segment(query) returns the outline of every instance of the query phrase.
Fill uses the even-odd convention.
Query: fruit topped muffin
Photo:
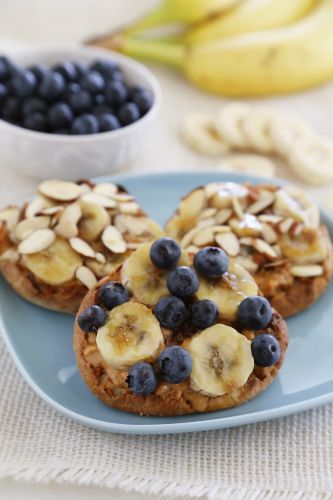
[[[96,284],[98,279],[114,271],[143,242],[151,241],[163,235],[161,228],[145,214],[136,201],[123,187],[110,183],[95,184],[91,181],[71,182],[56,180],[47,180],[39,185],[36,198],[20,207],[8,207],[0,212],[0,271],[12,287],[24,298],[38,305],[63,312],[75,313],[87,291]]]
[[[255,280],[242,266],[232,260],[219,247],[204,247],[193,257],[170,238],[162,238],[151,243],[144,243],[115,271],[107,276],[88,292],[79,310],[74,327],[74,347],[80,372],[91,391],[100,399],[111,406],[130,412],[147,415],[177,415],[217,410],[236,406],[251,399],[266,388],[278,373],[283,361],[288,342],[287,326],[282,318],[261,295]]]
[[[298,188],[290,186],[240,184],[229,182],[216,182],[195,189],[181,200],[179,207],[166,226],[166,234],[180,242],[181,247],[195,255],[204,245],[215,245],[221,248],[238,263],[245,267],[254,277],[263,294],[284,317],[300,312],[314,303],[325,290],[332,275],[333,267],[333,259],[332,244],[326,227],[320,223],[320,213],[317,206],[308,195]]]

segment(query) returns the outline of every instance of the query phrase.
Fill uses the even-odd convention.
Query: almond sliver
[[[8,207],[0,211],[0,221],[6,222],[7,224],[11,226],[17,223],[18,220],[20,216],[21,210],[17,207]]]
[[[112,196],[113,200],[115,200],[119,202],[129,202],[135,200],[135,197],[131,195],[128,193],[114,193]]]
[[[102,234],[102,241],[105,246],[114,253],[123,253],[127,250],[127,245],[121,234],[116,227],[110,225],[110,226],[106,227]]]
[[[111,197],[117,193],[118,189],[116,185],[111,183],[99,183],[101,184],[97,184],[93,189],[93,192],[100,194],[104,196]]]
[[[0,260],[7,260],[14,263],[18,261],[19,259],[19,255],[17,251],[12,248],[10,248],[8,249],[0,255]]]
[[[97,280],[94,274],[88,267],[84,266],[81,266],[77,268],[75,275],[77,279],[89,289],[93,288],[96,284]]]
[[[38,191],[49,198],[61,201],[72,201],[77,199],[81,194],[81,190],[79,185],[75,183],[66,181],[56,180],[48,180],[41,183],[38,187]]]
[[[106,196],[92,192],[90,193],[84,194],[81,198],[82,201],[94,204],[96,204],[105,208],[112,208],[116,207],[117,203],[112,199]]]
[[[95,258],[95,252],[91,246],[86,242],[80,238],[76,237],[69,238],[69,242],[72,248],[78,253],[84,256],[88,257]]]
[[[291,274],[296,277],[304,278],[320,276],[323,274],[324,270],[322,266],[318,265],[308,265],[300,266],[302,265],[298,266],[292,266],[290,270]]]
[[[253,248],[259,252],[259,253],[263,254],[268,257],[274,259],[278,257],[278,256],[274,248],[265,241],[261,239],[256,238],[254,239],[253,240]]]
[[[37,216],[28,219],[24,219],[19,222],[15,227],[14,232],[15,237],[19,240],[23,240],[32,233],[38,229],[44,229],[49,227],[51,218],[47,216]]]
[[[123,203],[119,203],[118,206],[120,212],[126,214],[135,214],[139,212],[140,208],[137,202],[123,202]]]
[[[25,239],[19,244],[17,249],[20,254],[31,254],[40,252],[47,249],[48,247],[52,245],[55,240],[55,236],[54,232],[50,229],[39,229],[32,233]]]
[[[30,202],[27,206],[25,210],[25,216],[28,220],[29,219],[33,217],[37,214],[41,212],[45,207],[45,201],[41,198],[36,198]]]
[[[230,232],[228,233],[220,233],[216,235],[215,236],[215,240],[218,245],[231,257],[234,257],[238,255],[240,250],[240,244],[238,239],[234,233]]]
[[[247,208],[247,213],[255,215],[269,207],[274,201],[275,197],[273,193],[266,192],[264,197],[260,198]]]

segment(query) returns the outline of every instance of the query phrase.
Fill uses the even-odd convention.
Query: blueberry
[[[244,328],[256,330],[262,329],[267,327],[270,322],[272,318],[272,311],[271,306],[269,302],[266,298],[258,296],[252,296],[248,297],[241,302],[239,306],[237,316],[239,324]]]
[[[45,132],[47,127],[47,121],[44,113],[43,113],[36,111],[26,115],[23,119],[23,126],[28,129],[36,131]]]
[[[74,118],[72,110],[68,104],[61,102],[57,102],[50,107],[48,111],[47,117],[49,125],[54,129],[60,129],[65,128],[70,126]]]
[[[111,79],[114,72],[114,71],[119,70],[119,65],[116,63],[107,59],[96,60],[91,66],[91,69],[100,73],[107,79]]]
[[[135,103],[129,102],[130,103],[126,103],[121,106],[118,112],[118,117],[120,121],[124,126],[129,125],[137,121],[140,117],[140,112],[136,104]]]
[[[11,96],[6,99],[1,108],[2,117],[6,120],[11,121],[18,121],[21,117],[22,109],[22,105],[21,100],[17,97],[11,97]]]
[[[74,111],[76,113],[81,114],[79,113],[84,113],[91,110],[92,104],[92,98],[88,91],[84,90],[79,91],[68,96],[68,102],[71,107]]]
[[[118,129],[122,126],[117,118],[117,117],[110,113],[97,113],[97,118],[99,125],[100,132],[104,132],[111,131]]]
[[[131,85],[133,86],[129,86],[128,89],[129,100],[133,101],[134,100],[134,96],[138,93],[141,93],[146,91],[145,87],[144,87],[140,85]]]
[[[127,90],[124,84],[120,82],[111,82],[107,84],[105,92],[106,99],[108,103],[112,106],[117,107],[125,103],[128,96]]]
[[[198,290],[199,286],[199,281],[198,277],[194,271],[190,268],[185,266],[181,266],[172,271],[171,271],[167,279],[167,285],[169,290],[171,294],[181,298],[186,298],[190,297]]]
[[[90,134],[99,133],[99,126],[97,118],[91,114],[86,113],[81,115],[74,119],[71,129],[72,134],[79,135]]]
[[[17,96],[22,97],[26,97],[31,96],[34,92],[35,88],[37,84],[37,80],[35,76],[32,72],[28,70],[24,70],[19,72],[13,77],[12,84],[14,92]]]
[[[96,94],[104,91],[105,85],[105,81],[101,73],[100,73],[96,71],[92,71],[83,76],[83,77],[80,82],[82,88],[86,90],[92,94]]]
[[[36,97],[30,97],[32,98],[25,99],[22,107],[23,115],[27,115],[34,112],[38,112],[45,113],[47,109],[46,103],[41,99]]]
[[[117,69],[118,70],[114,70],[110,78],[111,80],[112,81],[116,81],[125,83],[125,78],[124,74],[121,70]]]
[[[98,115],[104,114],[106,114],[104,113],[113,115],[114,114],[112,108],[109,106],[105,104],[98,104],[94,106],[93,107],[91,111],[92,113],[93,114],[98,117]],[[119,126],[120,126],[119,120],[117,119]]]
[[[8,58],[4,56],[1,56],[0,59],[0,82],[6,81],[9,77],[10,76],[10,72],[9,68],[10,62]]]
[[[106,96],[103,94],[96,94],[93,99],[94,104],[98,105],[102,105],[106,104]]]
[[[34,75],[38,83],[40,83],[43,78],[49,71],[49,69],[45,66],[42,64],[37,64],[28,68]]]
[[[251,348],[254,361],[256,365],[264,367],[268,367],[273,365],[279,360],[281,351],[280,346],[278,341],[272,334],[262,333],[255,337],[251,344]]]
[[[181,251],[180,247],[176,241],[171,238],[165,237],[157,240],[153,243],[150,249],[150,258],[153,263],[156,266],[161,269],[171,269],[176,266],[179,260],[181,255]]]
[[[62,75],[56,72],[48,71],[43,77],[38,90],[40,97],[48,101],[53,101],[59,97],[63,93],[65,89],[65,81]]]
[[[212,300],[204,299],[199,301],[192,304],[190,308],[190,319],[191,323],[195,328],[200,329],[204,329],[215,324],[218,318],[218,307]]]
[[[162,326],[169,329],[174,330],[182,325],[186,318],[186,309],[185,305],[182,300],[176,297],[171,296],[169,297],[165,297],[159,300],[154,309],[154,313],[158,320]]]
[[[86,74],[89,72],[89,67],[87,63],[83,62],[76,62],[74,63],[73,63],[75,68],[77,72],[78,78],[80,79]]]
[[[152,367],[149,363],[144,362],[140,362],[132,366],[129,371],[127,379],[128,387],[132,390],[134,394],[144,396],[152,393],[156,390],[157,384],[156,376]]]
[[[73,63],[69,62],[65,62],[55,66],[52,68],[54,72],[60,73],[67,82],[72,82],[76,81],[79,77],[77,69]]]
[[[168,383],[175,384],[183,382],[190,374],[192,369],[192,359],[188,351],[183,348],[179,346],[171,346],[162,351],[157,360],[157,366],[159,374],[162,379]]]
[[[0,83],[0,101],[3,101],[8,95],[8,88],[2,83]]]
[[[139,92],[137,92],[133,97],[133,101],[138,107],[140,111],[141,115],[143,115],[147,113],[151,108],[153,104],[154,99],[152,93],[146,90]]]
[[[100,288],[98,294],[98,298],[102,305],[109,310],[113,309],[113,308],[118,306],[129,301],[129,293],[123,285],[119,283],[110,281],[108,282]]]
[[[68,83],[65,90],[65,94],[69,96],[69,95],[79,93],[82,89],[79,83],[75,82],[72,82]]]
[[[227,270],[229,265],[229,259],[224,251],[217,247],[206,247],[201,250],[195,255],[193,263],[194,267],[198,273],[207,278],[218,278],[222,276]]]
[[[105,310],[101,307],[97,305],[91,305],[84,309],[79,315],[77,321],[80,328],[82,330],[85,332],[95,332],[106,322],[107,318],[107,314]]]

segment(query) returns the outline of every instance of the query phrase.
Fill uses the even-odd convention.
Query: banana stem
[[[172,44],[146,39],[142,39],[127,37],[123,37],[118,47],[121,51],[130,56],[141,59],[147,59],[154,62],[163,63],[180,68],[181,68],[185,54],[185,47],[182,45]]]
[[[152,11],[144,17],[135,22],[126,28],[123,33],[133,35],[154,27],[159,26],[166,23],[171,20],[169,15],[166,9],[162,6]]]

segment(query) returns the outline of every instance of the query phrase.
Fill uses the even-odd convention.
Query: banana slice
[[[158,321],[150,309],[141,304],[132,302],[127,302],[115,308],[110,312],[108,320],[106,324],[98,330],[96,340],[98,349],[106,362],[113,367],[117,369],[125,369],[135,364],[140,361],[153,361],[163,348],[164,342],[163,334]]]
[[[277,215],[285,216],[304,223],[308,228],[317,229],[320,224],[320,214],[318,206],[313,201],[304,191],[294,186],[289,186],[278,190],[275,194],[275,201],[273,207],[273,212]]]
[[[99,205],[81,200],[80,205],[82,213],[82,218],[79,224],[79,234],[82,239],[89,242],[94,241],[110,223],[110,217],[106,209]]]
[[[247,381],[254,368],[254,360],[251,351],[251,342],[244,336],[231,327],[221,324],[217,324],[203,331],[191,339],[187,347],[192,357],[191,388],[205,395],[214,397],[229,393],[238,388],[243,386]]]
[[[284,157],[288,156],[294,145],[301,137],[310,137],[314,134],[312,131],[304,121],[292,115],[284,114],[280,114],[276,113],[270,123],[270,134],[272,141],[274,151]]]
[[[222,163],[218,165],[218,168],[224,171],[235,171],[244,172],[248,175],[257,175],[266,177],[270,178],[275,176],[276,172],[276,168],[274,162],[270,159],[266,157],[260,155],[250,154],[237,154],[224,159]]]
[[[313,135],[311,138],[303,137],[296,141],[293,146],[288,155],[289,162],[291,167],[300,179],[311,185],[323,185],[333,180],[333,147],[332,143],[325,139]]]
[[[213,208],[221,209],[233,207],[233,199],[237,199],[241,206],[243,207],[246,205],[248,194],[248,189],[243,185],[231,182],[227,182],[223,183],[220,183],[216,193],[212,196],[211,200],[211,204]]]
[[[200,280],[200,286],[195,296],[200,300],[203,299],[210,299],[215,302],[223,319],[230,321],[236,320],[239,305],[246,297],[256,295],[258,294],[258,287],[255,281],[248,271],[237,263],[231,260],[228,271],[220,280],[207,280],[201,277]]]
[[[230,149],[245,149],[249,147],[249,144],[247,138],[242,129],[242,123],[246,116],[253,112],[252,111],[251,107],[243,103],[237,102],[233,102],[233,103],[226,105],[220,112],[215,120],[214,125],[221,139],[225,141],[230,147]]]
[[[220,156],[224,154],[229,150],[228,146],[222,138],[218,135],[216,131],[213,117],[211,115],[204,113],[195,113],[189,115],[186,117],[181,130],[181,135],[184,141],[195,151],[211,156]]]
[[[291,237],[286,234],[281,236],[279,242],[283,255],[292,261],[293,263],[302,265],[309,264],[316,264],[321,263],[327,258],[327,239],[316,233],[307,231],[296,237]]]
[[[259,107],[257,108],[252,108],[250,113],[246,114],[241,124],[241,128],[251,149],[253,149],[258,152],[265,153],[271,153],[274,149],[274,144],[270,132],[270,125],[274,117],[274,111],[264,108]]]
[[[166,282],[166,277],[167,273],[157,268],[151,261],[149,256],[151,243],[144,243],[125,261],[121,271],[121,276],[123,285],[130,289],[137,300],[144,304],[153,306],[158,302],[160,298],[169,294]],[[178,265],[189,265],[189,258],[184,251]]]
[[[24,255],[22,258],[25,265],[32,273],[44,282],[51,285],[60,285],[73,279],[77,268],[82,265],[82,257],[74,251],[66,240],[57,238],[53,244],[45,250],[40,252],[28,255]]]

